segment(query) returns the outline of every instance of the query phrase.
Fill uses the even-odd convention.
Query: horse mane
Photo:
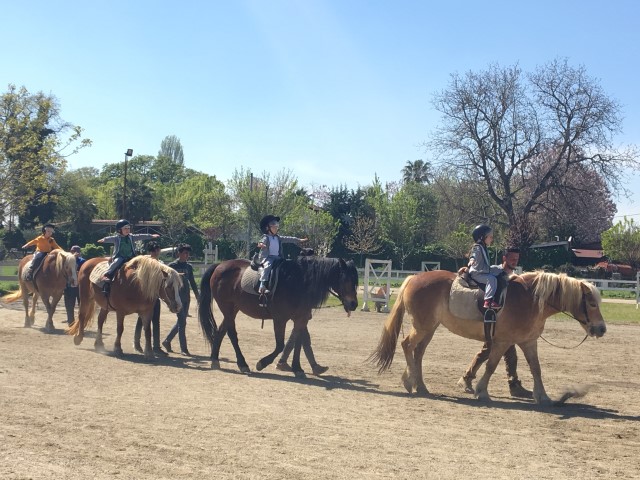
[[[295,295],[304,307],[312,309],[318,308],[327,300],[332,282],[336,278],[339,273],[338,269],[340,260],[336,258],[324,258],[313,256],[301,256],[293,261],[285,261],[280,268],[279,284],[287,286],[288,294]],[[355,280],[357,284],[357,276]]]
[[[69,262],[69,268],[74,269],[76,268],[76,259],[74,255],[68,252],[58,249],[51,251],[57,253],[56,257],[55,266],[56,273],[63,274],[65,270],[65,264]]]
[[[582,286],[587,286],[599,305],[601,302],[601,297],[597,288],[589,282],[585,282],[569,276],[563,273],[557,274],[541,271],[536,271],[522,276],[530,279],[534,296],[538,298],[539,309],[542,310],[549,300],[553,298],[552,307],[561,311],[574,311],[578,309],[582,301],[583,295]]]
[[[153,301],[157,296],[165,277],[164,273],[168,273],[168,283],[171,284],[176,281],[180,282],[179,274],[174,270],[169,267],[150,257],[142,256],[137,256],[126,263],[124,267],[131,269],[133,274],[132,281],[136,283],[140,289],[144,298],[149,301]]]

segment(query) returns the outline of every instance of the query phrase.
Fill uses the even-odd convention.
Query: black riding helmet
[[[130,226],[130,222],[129,221],[125,219],[122,219],[118,221],[115,226],[116,230],[119,231],[126,226]]]
[[[279,222],[281,218],[273,215],[266,215],[261,219],[260,224],[260,229],[262,233],[267,233],[267,229],[269,225],[273,222]]]
[[[474,242],[477,242],[484,239],[488,234],[492,232],[492,228],[489,226],[484,224],[480,224],[473,229],[472,235]]]

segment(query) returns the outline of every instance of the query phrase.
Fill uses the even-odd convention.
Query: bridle
[[[552,306],[556,310],[563,314],[572,318],[577,321],[581,324],[586,326],[591,323],[588,312],[586,301],[586,293],[583,292],[581,306],[585,316],[584,320],[580,319],[569,313],[562,311],[557,308]],[[589,334],[587,333],[580,343],[572,347],[566,347],[555,344],[549,341],[542,335],[539,336],[543,341],[552,346],[563,349],[571,349],[579,347],[588,338]]]

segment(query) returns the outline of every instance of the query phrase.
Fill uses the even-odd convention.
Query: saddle
[[[449,305],[449,309],[452,314],[460,318],[471,320],[483,321],[485,316],[485,309],[483,309],[485,284],[476,282],[471,278],[467,269],[463,269],[454,280],[450,292]],[[502,306],[506,298],[508,281],[506,273],[498,276],[497,291],[495,297]]]
[[[241,279],[241,284],[243,291],[253,295],[262,295],[259,293],[260,279],[260,273],[259,269],[261,265],[257,263],[257,259],[255,255],[249,268],[245,269]],[[280,259],[273,264],[270,275],[267,281],[267,289],[270,291],[269,296],[272,296],[277,288],[280,267],[284,260]]]
[[[91,273],[90,278],[90,282],[102,289],[105,283],[102,279],[109,266],[109,262],[106,260],[96,265]]]

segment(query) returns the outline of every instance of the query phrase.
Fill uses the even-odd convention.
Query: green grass
[[[0,282],[0,296],[4,295],[19,288],[19,285],[17,281],[15,282],[11,282],[3,281],[5,282]]]
[[[608,290],[602,290],[600,291],[602,298],[625,299],[635,299],[636,296],[635,292],[628,291]]]
[[[4,265],[6,266],[0,266],[0,276],[13,276],[13,275],[17,276],[18,267],[16,266],[8,266]]]

